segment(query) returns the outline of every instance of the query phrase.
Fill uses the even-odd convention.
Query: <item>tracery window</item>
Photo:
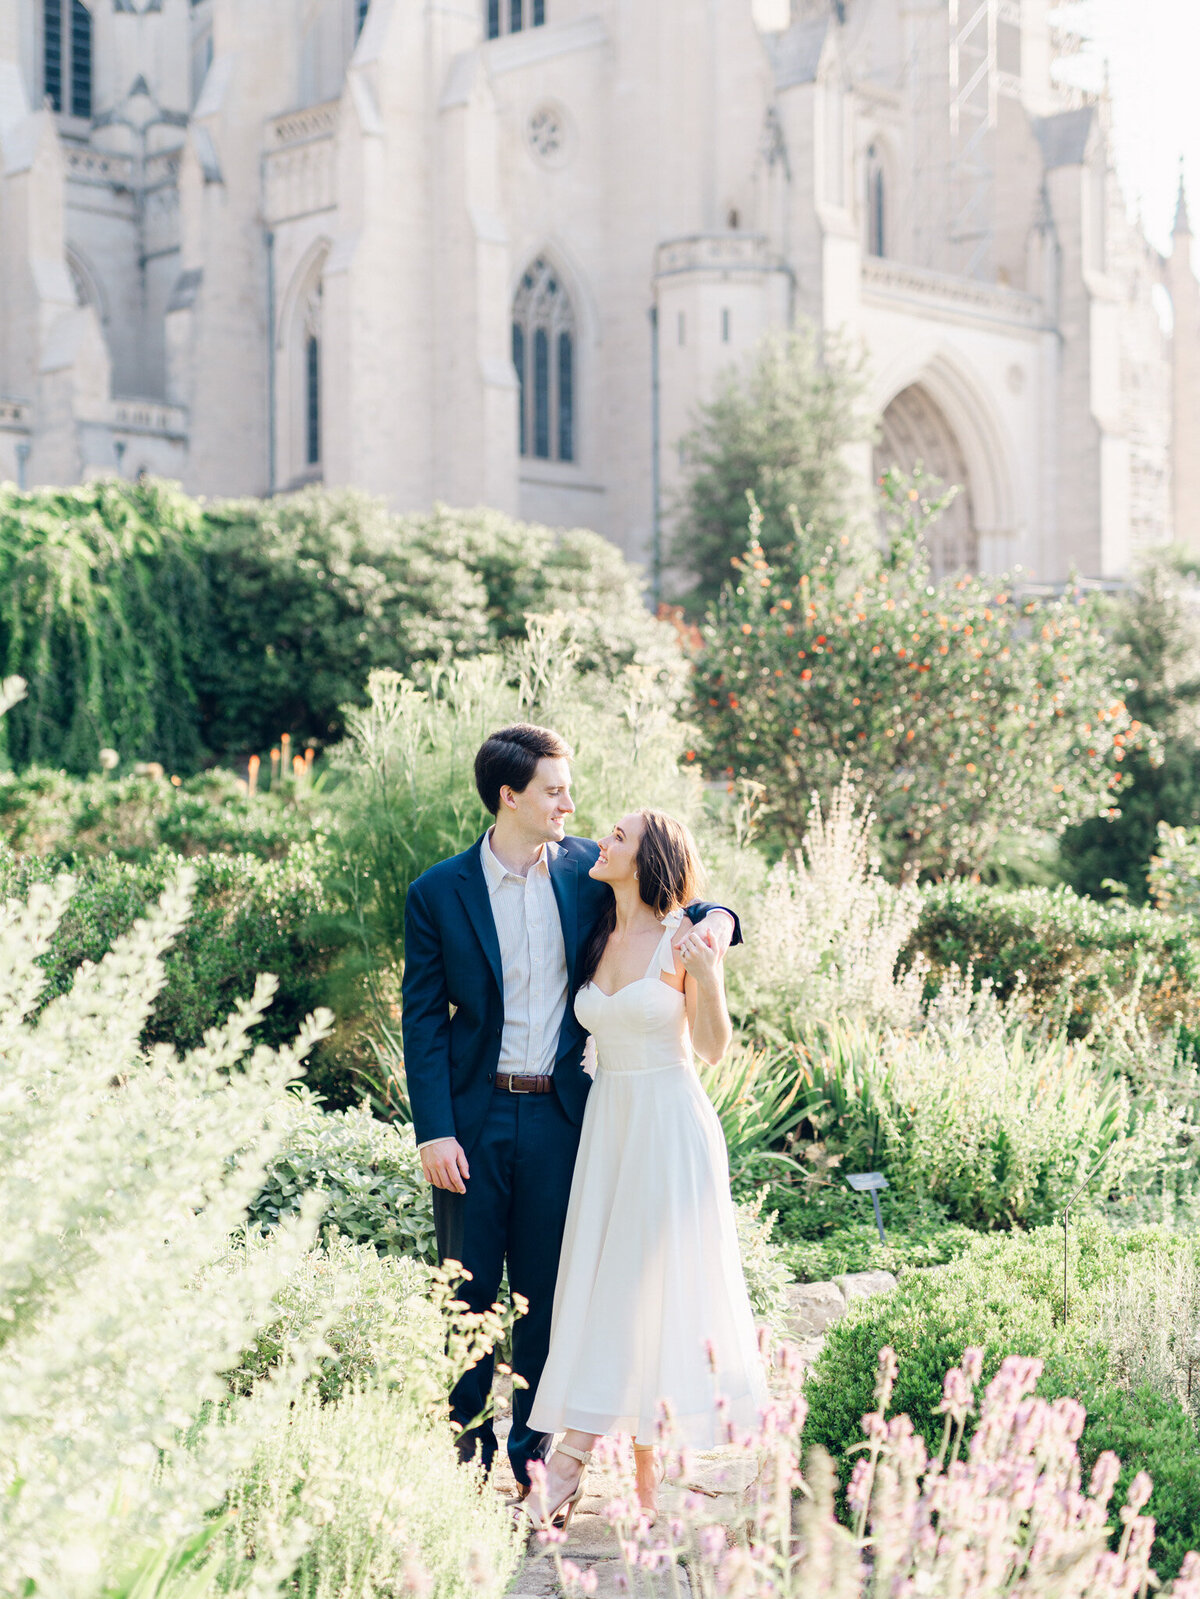
[[[486,20],[487,38],[492,39],[505,34],[516,33],[528,28],[545,25],[546,0],[486,0]]]
[[[573,461],[576,456],[576,375],[574,314],[569,298],[556,270],[543,256],[534,261],[523,275],[513,303],[512,352],[519,388],[519,454],[545,460]]]
[[[43,0],[43,91],[47,101],[55,112],[68,111],[72,116],[87,118],[92,116],[92,15],[81,0]]]
[[[868,253],[872,256],[882,258],[887,254],[886,215],[886,187],[883,166],[876,146],[872,144],[867,153],[867,239]]]

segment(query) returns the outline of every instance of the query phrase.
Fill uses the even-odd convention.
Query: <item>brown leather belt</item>
[[[518,1075],[498,1073],[495,1078],[495,1088],[517,1094],[545,1094],[552,1091],[552,1081],[549,1075]]]

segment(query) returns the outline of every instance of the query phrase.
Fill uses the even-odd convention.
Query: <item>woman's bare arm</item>
[[[686,933],[675,950],[685,973],[684,991],[693,1046],[697,1054],[708,1063],[715,1065],[724,1057],[732,1041],[732,1027],[725,998],[723,961],[720,955],[702,937]]]

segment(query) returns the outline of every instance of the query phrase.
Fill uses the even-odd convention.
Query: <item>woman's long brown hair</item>
[[[644,824],[636,858],[640,898],[661,918],[695,901],[703,880],[703,870],[694,839],[686,826],[665,812],[645,809],[637,812]],[[615,897],[611,895],[585,947],[582,966],[581,986],[593,979],[616,922]]]

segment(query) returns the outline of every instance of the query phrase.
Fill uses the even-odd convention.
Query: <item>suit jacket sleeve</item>
[[[405,960],[402,989],[402,1022],[406,1076],[417,1144],[456,1135],[451,1097],[449,1000],[441,935],[418,884],[413,885],[407,897],[405,917]]]
[[[733,910],[726,906],[708,902],[696,901],[686,907],[686,913],[694,925],[702,921],[713,911],[722,910],[732,917],[734,924],[734,930],[731,941],[732,945],[741,944],[743,940],[739,918]]]

